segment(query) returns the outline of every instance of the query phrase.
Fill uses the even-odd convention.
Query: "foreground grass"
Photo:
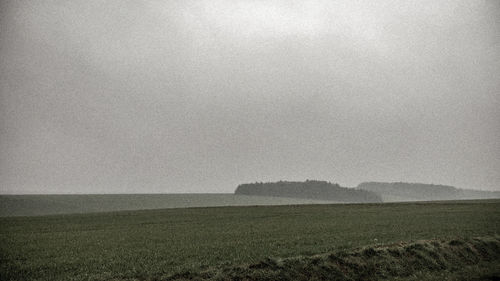
[[[213,268],[221,268],[241,264],[256,264],[268,258],[285,258],[335,252],[380,244],[386,244],[425,239],[466,239],[478,236],[494,236],[500,233],[500,200],[427,203],[370,204],[203,208],[138,211],[77,215],[65,215],[38,217],[13,217],[0,219],[0,280],[151,280],[163,278],[182,272],[200,272]]]
[[[172,281],[190,280],[223,281],[235,280],[256,281],[266,281],[279,280],[283,281],[334,280],[465,280],[488,280],[488,278],[500,278],[498,274],[500,258],[500,237],[484,237],[480,238],[441,241],[435,240],[426,240],[408,244],[401,243],[384,247],[366,247],[357,251],[333,253],[311,256],[302,256],[285,259],[267,259],[255,264],[222,268],[193,273],[188,271],[164,279]]]

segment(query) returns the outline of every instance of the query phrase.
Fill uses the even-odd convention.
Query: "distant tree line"
[[[369,191],[351,188],[341,187],[340,185],[325,181],[311,180],[307,180],[304,182],[291,182],[287,181],[269,182],[258,182],[246,184],[242,184],[237,187],[235,194],[246,195],[284,197],[322,200],[326,200],[338,202],[382,202],[381,197],[376,193]]]
[[[478,199],[500,198],[500,192],[465,189],[459,189],[452,186],[430,184],[414,183],[396,182],[392,183],[384,182],[367,182],[359,184],[357,188],[377,193],[382,197],[384,201],[418,201],[447,200]]]

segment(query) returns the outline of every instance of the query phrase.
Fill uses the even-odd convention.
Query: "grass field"
[[[423,203],[404,203],[238,207],[196,208],[174,209],[30,217],[14,217],[0,218],[0,280],[160,280],[177,273],[192,273],[229,266],[258,263],[269,258],[284,258],[314,255],[338,251],[349,251],[361,247],[429,239],[465,239],[478,236],[494,237],[500,233],[500,200]],[[498,265],[498,260],[493,260],[493,266]]]
[[[225,194],[95,194],[91,195],[0,195],[0,216],[26,216],[102,212],[133,210],[197,207],[234,206],[271,205],[317,204],[333,203],[331,201],[327,201],[304,199],[271,197]]]

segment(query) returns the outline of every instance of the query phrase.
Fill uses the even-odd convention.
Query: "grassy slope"
[[[479,237],[470,239],[434,240],[424,240],[409,244],[400,243],[383,247],[367,247],[353,251],[345,252],[335,252],[326,254],[310,256],[302,256],[284,259],[267,259],[255,264],[211,269],[200,272],[186,272],[175,275],[165,279],[170,281],[193,280],[210,280],[227,281],[234,280],[257,281],[271,281],[275,280],[286,281],[331,280],[462,280],[489,280],[500,277],[499,271],[500,251],[500,237]]]
[[[0,216],[26,216],[43,215],[115,211],[172,208],[199,207],[228,206],[271,205],[307,204],[332,203],[331,201],[322,201],[307,199],[268,197],[227,194],[110,194],[108,195],[0,195]]]
[[[378,204],[278,206],[175,209],[58,216],[0,218],[0,279],[10,280],[77,280],[144,279],[169,276],[174,273],[188,271],[195,272],[213,267],[256,263],[268,257],[290,257],[326,253],[343,249],[350,250],[358,247],[423,239],[490,236],[500,233],[500,200],[459,202]]]

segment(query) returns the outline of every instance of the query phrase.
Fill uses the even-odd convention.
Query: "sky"
[[[49,0],[43,1],[7,0],[0,3],[0,193],[211,193],[232,192],[242,182],[318,179],[353,187],[364,181],[401,181],[453,185],[460,188],[500,190],[500,0],[441,0],[322,1],[270,0],[106,0]]]

